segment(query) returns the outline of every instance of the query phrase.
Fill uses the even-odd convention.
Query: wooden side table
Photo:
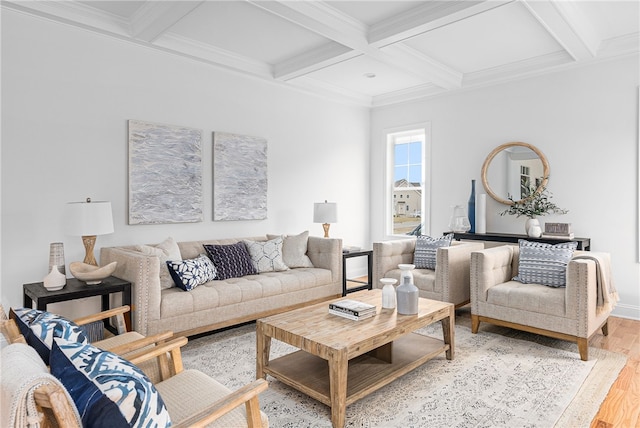
[[[110,309],[110,294],[119,292],[122,293],[122,304],[131,306],[131,283],[127,281],[111,276],[96,285],[87,285],[86,283],[75,278],[67,278],[66,284],[61,290],[53,291],[49,291],[44,287],[43,282],[23,284],[23,303],[25,307],[32,308],[34,301],[38,310],[46,310],[48,304],[73,300],[86,297],[101,296],[102,302],[101,310],[104,311]],[[105,328],[116,335],[117,333],[116,329],[109,324],[108,319],[103,320]],[[130,312],[125,314],[125,321],[128,331],[131,331],[131,323]]]
[[[343,279],[342,296],[346,296],[349,293],[362,290],[371,290],[372,288],[373,274],[372,276],[373,250],[359,250],[357,251],[343,252]],[[346,263],[347,259],[355,257],[363,257],[367,256],[368,270],[368,276],[366,282],[354,279],[348,279],[346,275]],[[353,282],[363,284],[359,286],[347,288],[347,282]]]

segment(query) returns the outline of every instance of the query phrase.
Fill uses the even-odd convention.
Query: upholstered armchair
[[[471,303],[472,333],[477,333],[481,322],[485,322],[577,343],[581,360],[588,361],[588,342],[594,333],[601,329],[603,334],[607,335],[607,320],[617,298],[610,278],[609,253],[584,252],[576,251],[566,266],[566,287],[553,287],[536,283],[523,283],[511,279],[518,275],[520,252],[519,246],[505,245],[474,252],[471,256]]]
[[[480,243],[454,242],[450,246],[438,248],[436,254],[436,265],[434,270],[428,269],[417,269],[413,270],[414,284],[418,287],[420,297],[453,303],[457,308],[466,304],[470,301],[469,270],[471,252],[484,249],[484,244]],[[397,264],[413,264],[417,238],[408,238],[390,241],[379,242],[373,243],[373,287],[382,288],[380,279],[385,277],[400,280],[400,271]]]

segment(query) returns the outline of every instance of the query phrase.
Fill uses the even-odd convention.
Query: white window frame
[[[420,220],[422,229],[422,235],[430,235],[431,201],[431,141],[430,122],[384,130],[384,139],[386,146],[386,151],[385,162],[386,166],[384,198],[384,227],[386,238],[392,238],[407,237],[407,235],[393,233],[393,196],[395,180],[394,179],[394,146],[397,139],[411,135],[420,134],[424,135],[422,150],[422,172],[421,185],[422,191],[421,214]]]

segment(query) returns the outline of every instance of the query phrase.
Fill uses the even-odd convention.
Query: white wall
[[[338,202],[338,223],[331,226],[331,237],[341,237],[346,244],[368,246],[369,109],[349,107],[305,95],[278,85],[231,73],[206,64],[4,9],[2,15],[2,218],[1,298],[5,307],[22,304],[22,284],[41,281],[48,269],[49,242],[63,241],[67,263],[83,259],[84,251],[80,237],[66,236],[62,230],[64,203],[87,198],[112,201],[116,233],[98,237],[96,248],[115,245],[159,242],[170,235],[179,240],[186,240],[263,235],[267,233],[298,233],[309,229],[312,235],[322,236],[322,225],[312,223],[313,202],[326,200]],[[170,225],[127,225],[127,119],[133,119],[198,128],[203,130],[204,222]],[[265,137],[268,141],[268,220],[258,221],[212,222],[212,160],[211,132],[220,131]],[[96,298],[89,303],[63,304],[51,308],[71,316],[100,300]]]
[[[611,252],[615,282],[621,299],[613,314],[640,319],[640,265],[638,259],[638,93],[639,76],[638,56],[626,58],[489,87],[455,93],[422,101],[375,109],[372,113],[371,207],[383,206],[384,130],[413,123],[430,121],[432,130],[431,171],[431,235],[438,236],[446,230],[452,205],[466,204],[470,191],[470,179],[476,179],[481,192],[480,172],[483,161],[493,148],[506,142],[521,141],[535,145],[546,155],[550,164],[549,190],[553,193],[553,202],[570,211],[565,216],[544,216],[540,222],[553,221],[570,222],[577,237],[591,237],[593,251]],[[524,233],[524,219],[497,215],[505,207],[487,197],[487,232]],[[383,217],[381,210],[372,210],[372,241],[384,239]]]

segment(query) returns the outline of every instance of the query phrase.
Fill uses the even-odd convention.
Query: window
[[[425,217],[426,209],[425,186],[426,128],[387,133],[388,155],[388,164],[389,170],[387,184],[389,191],[387,198],[390,206],[387,211],[387,234],[391,235],[424,234],[428,233]]]

